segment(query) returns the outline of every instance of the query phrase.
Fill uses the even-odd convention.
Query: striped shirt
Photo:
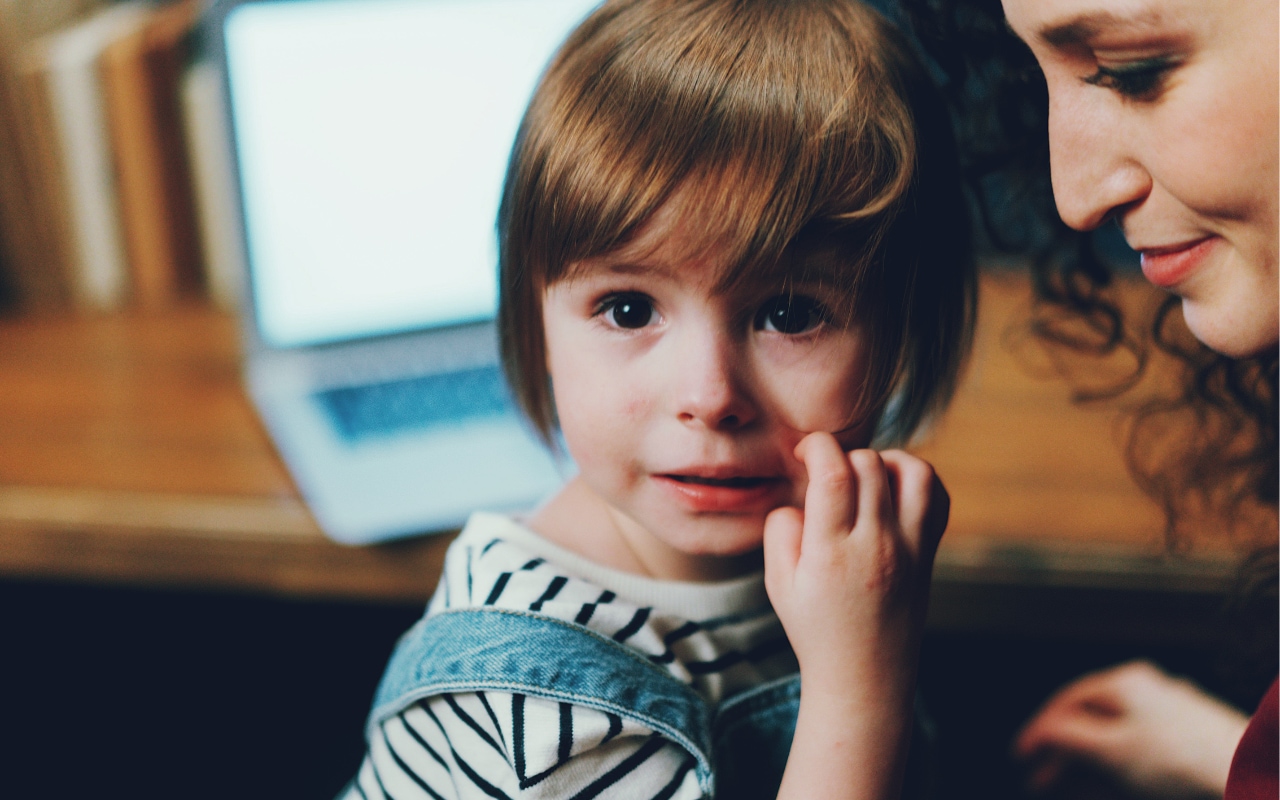
[[[795,672],[798,668],[781,626],[768,603],[761,573],[724,583],[701,584],[654,580],[604,568],[545,540],[506,517],[477,513],[448,550],[440,583],[426,610],[428,616],[441,610],[483,606],[532,611],[583,625],[643,654],[713,703],[745,689]],[[533,798],[624,800],[701,798],[690,754],[643,725],[604,711],[520,694],[489,691],[432,696],[407,707],[372,732],[367,755],[343,796],[345,800],[412,799]]]

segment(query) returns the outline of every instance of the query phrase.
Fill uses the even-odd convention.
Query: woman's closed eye
[[[1085,83],[1114,91],[1127,99],[1142,100],[1152,99],[1160,93],[1169,74],[1177,65],[1177,61],[1162,57],[1142,60],[1125,64],[1121,66],[1097,66],[1095,73],[1082,79]]]
[[[645,327],[652,323],[657,317],[652,299],[646,295],[636,292],[623,292],[610,295],[601,300],[597,306],[595,316],[602,318],[611,327],[626,329],[637,329]]]
[[[829,322],[829,314],[825,306],[816,299],[805,295],[788,293],[776,296],[766,301],[757,312],[754,322],[756,329],[790,335],[797,335],[807,333]]]

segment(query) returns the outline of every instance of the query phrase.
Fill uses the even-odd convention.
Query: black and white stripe
[[[524,696],[489,693],[485,702],[477,694],[434,697],[418,703],[377,728],[364,763],[345,797],[470,800],[474,798],[609,798],[619,800],[648,797],[697,798],[702,796],[691,770],[692,758],[682,749],[645,728],[613,714]],[[492,720],[484,710],[486,702],[496,715]],[[500,743],[510,735],[510,752]]]
[[[375,729],[364,761],[345,798],[459,800],[491,798],[547,798],[583,800],[691,800],[702,797],[690,754],[645,726],[613,713],[525,695],[492,691],[436,696],[418,702]],[[578,623],[638,651],[715,702],[725,695],[795,671],[795,664],[780,625],[770,609],[749,609],[702,620],[686,619],[624,601],[612,590],[560,571],[554,563],[504,538],[477,536],[469,526],[449,550],[442,579],[427,613],[447,608],[482,606],[533,611]]]

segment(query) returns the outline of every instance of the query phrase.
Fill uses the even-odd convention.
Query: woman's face
[[[1046,75],[1050,101],[1050,146],[1055,197],[1061,217],[1075,229],[1093,229],[1114,215],[1132,247],[1141,252],[1143,270],[1150,281],[1181,296],[1186,320],[1193,333],[1210,347],[1232,356],[1250,355],[1275,345],[1280,334],[1280,290],[1277,283],[1278,187],[1278,24],[1276,0],[1002,0],[1010,26],[1030,47]]]

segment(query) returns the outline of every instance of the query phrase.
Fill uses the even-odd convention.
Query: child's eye
[[[784,294],[772,298],[764,303],[756,314],[755,325],[757,329],[794,335],[807,332],[827,321],[827,312],[823,305],[815,299],[804,295]]]
[[[647,326],[653,320],[654,312],[652,299],[640,293],[622,293],[609,296],[601,302],[596,313],[604,316],[607,321],[617,327],[627,329],[637,329]]]
[[[1109,89],[1125,97],[1132,99],[1149,99],[1158,93],[1169,73],[1176,64],[1171,60],[1164,58],[1154,58],[1127,64],[1121,67],[1110,67],[1098,66],[1095,73],[1083,79],[1085,83]]]

